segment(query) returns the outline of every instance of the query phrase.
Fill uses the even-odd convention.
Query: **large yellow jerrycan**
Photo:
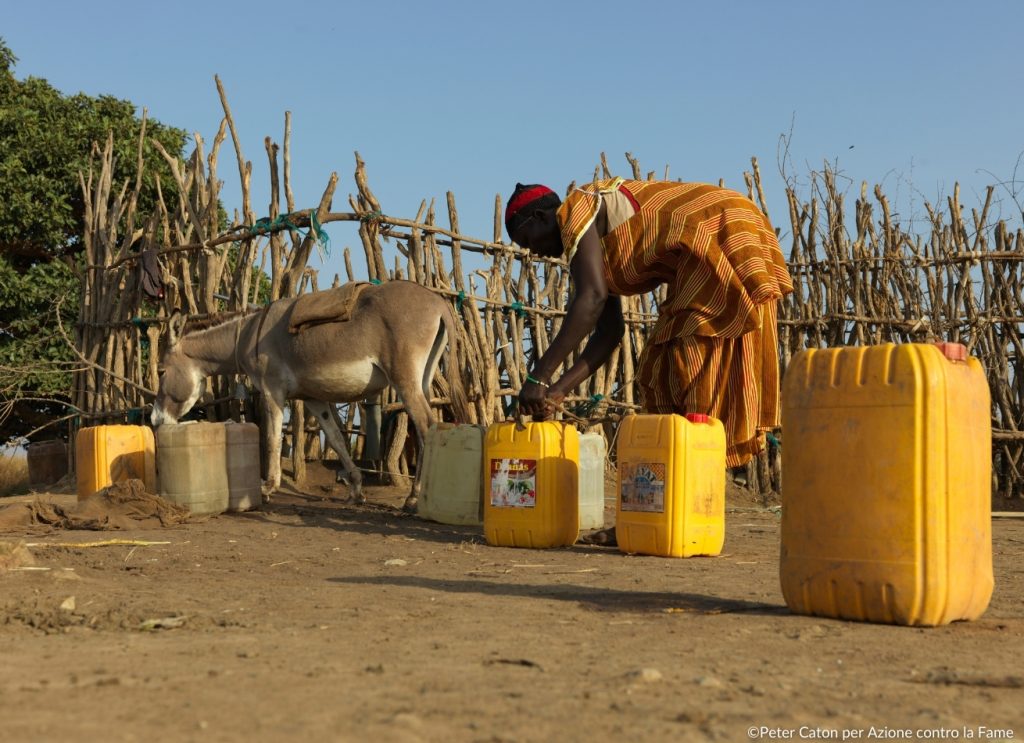
[[[529,422],[522,426],[512,422],[494,423],[488,429],[484,444],[483,482],[484,510],[484,534],[488,543],[495,546],[542,548],[568,546],[575,543],[579,535],[578,488],[579,435],[574,427],[562,422]]]
[[[959,344],[888,344],[879,346],[808,350],[794,356],[786,371],[782,392],[783,472],[780,579],[785,602],[796,613],[907,625],[938,625],[981,616],[988,604],[993,588],[991,533],[991,439],[989,390],[981,364]]]
[[[134,425],[101,425],[81,428],[76,435],[76,479],[78,500],[82,500],[112,484],[130,479],[142,479],[147,492],[155,493],[157,489],[155,442],[152,429],[146,426]]]
[[[698,555],[719,555],[724,544],[725,456],[726,444],[722,422],[705,415],[661,415],[629,415],[620,422],[617,447],[618,491],[616,514],[616,539],[620,551],[668,557],[688,557]]]

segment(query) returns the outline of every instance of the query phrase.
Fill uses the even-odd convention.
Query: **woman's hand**
[[[553,385],[547,391],[545,402],[544,419],[546,420],[552,417],[559,409],[566,395]]]
[[[543,415],[546,405],[546,401],[547,385],[527,381],[523,384],[518,397],[518,405],[520,413],[525,416]]]
[[[546,420],[552,417],[565,397],[565,393],[553,385],[549,387],[543,384],[538,384],[526,381],[521,390],[518,399],[519,411],[525,416],[531,416],[541,420]]]

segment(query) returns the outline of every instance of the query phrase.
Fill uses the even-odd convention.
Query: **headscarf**
[[[525,185],[517,183],[514,191],[507,204],[505,212],[505,225],[510,236],[529,218],[536,209],[557,208],[561,203],[560,198],[548,187],[538,184]]]

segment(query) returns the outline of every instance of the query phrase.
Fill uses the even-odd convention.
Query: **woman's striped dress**
[[[633,207],[633,214],[603,237],[605,275],[611,294],[634,296],[668,283],[667,299],[659,306],[659,318],[643,352],[637,379],[645,411],[655,413],[704,413],[722,420],[727,433],[727,466],[743,464],[764,445],[762,432],[779,425],[779,371],[777,341],[777,301],[793,287],[772,225],[752,201],[735,191],[704,184],[613,179],[591,183],[573,190],[559,208],[558,218],[567,257],[570,261],[583,234],[596,218],[602,199],[626,195]]]

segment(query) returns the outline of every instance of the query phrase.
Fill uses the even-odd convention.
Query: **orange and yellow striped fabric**
[[[705,184],[610,179],[581,186],[568,195],[557,213],[567,259],[571,260],[581,238],[598,214],[603,194],[622,187],[632,195],[640,210],[603,238],[605,276],[611,294],[636,295],[668,283],[667,298],[659,308],[659,318],[642,354],[637,380],[645,410],[654,413],[706,413],[722,420],[728,437],[727,464],[731,467],[744,463],[764,445],[762,432],[779,425],[779,372],[777,342],[777,300],[793,288],[772,224],[753,202],[737,192]]]

